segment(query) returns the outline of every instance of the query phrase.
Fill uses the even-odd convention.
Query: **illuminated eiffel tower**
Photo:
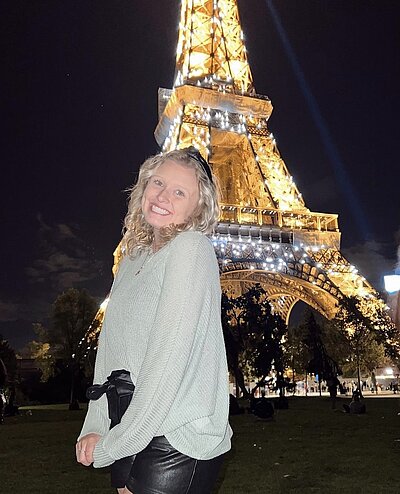
[[[337,215],[312,212],[308,209],[277,148],[273,135],[269,132],[267,123],[272,111],[270,98],[256,94],[248,61],[236,0],[182,0],[181,9],[174,89],[159,89],[159,123],[155,132],[156,140],[164,151],[194,145],[207,157],[221,185],[222,201],[222,215],[213,239],[215,248],[221,267],[221,282],[224,289],[236,297],[254,283],[260,283],[267,292],[274,309],[287,321],[294,305],[301,300],[329,318],[334,315],[337,301],[341,294],[375,298],[376,294],[371,286],[343,256],[340,251],[340,234]]]
[[[273,108],[268,97],[256,94],[248,61],[236,0],[182,0],[181,7],[174,88],[159,90],[159,122],[155,131],[156,140],[164,152],[193,145],[208,159],[221,186],[222,202],[222,214],[213,241],[221,269],[221,285],[231,295],[236,296],[244,292],[254,283],[261,283],[274,310],[288,322],[291,310],[298,301],[303,301],[328,318],[334,317],[338,299],[343,295],[357,295],[365,300],[367,304],[384,304],[370,284],[344,257],[340,251],[340,234],[337,214],[311,212],[307,207],[282,158],[267,124]],[[95,320],[101,325],[106,304],[105,300]],[[114,273],[121,255],[118,247],[115,253]],[[90,334],[95,337],[98,328]]]

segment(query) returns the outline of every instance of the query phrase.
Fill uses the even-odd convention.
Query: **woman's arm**
[[[90,433],[94,433],[100,435],[104,435],[109,429],[110,421],[108,417],[108,405],[106,396],[104,394],[99,400],[93,401],[94,400],[89,401],[88,409],[78,440]],[[93,384],[101,384],[106,381],[107,377],[105,370],[105,353],[106,353],[104,337],[101,331],[98,340],[98,346],[96,358],[94,377]]]

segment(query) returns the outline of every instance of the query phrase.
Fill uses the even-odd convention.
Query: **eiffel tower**
[[[297,302],[303,301],[327,318],[334,317],[338,300],[344,295],[356,295],[364,299],[367,305],[383,304],[374,288],[345,258],[340,251],[340,233],[337,214],[313,212],[308,209],[279,152],[273,135],[268,129],[268,121],[273,109],[270,99],[256,93],[248,60],[236,0],[182,0],[176,61],[174,89],[159,89],[159,122],[155,130],[156,141],[164,152],[193,145],[208,159],[220,184],[222,199],[222,210],[220,221],[212,238],[220,266],[222,288],[233,296],[238,296],[256,282],[262,285],[274,310],[288,323],[291,311]],[[97,323],[89,333],[93,337],[102,321],[106,304],[105,300],[96,317]],[[118,247],[114,254],[114,274],[122,253]]]
[[[156,141],[164,151],[194,145],[208,159],[221,186],[222,202],[222,213],[213,241],[221,269],[221,285],[233,296],[239,295],[254,283],[260,283],[266,291],[274,310],[288,322],[291,310],[298,301],[303,301],[328,318],[333,317],[340,294],[376,298],[376,292],[363,276],[345,258],[340,251],[340,234],[337,214],[310,212],[278,151],[274,137],[268,129],[268,121],[273,109],[270,99],[256,93],[248,60],[236,0],[182,0],[181,6],[174,89],[159,89],[159,122],[155,132]]]

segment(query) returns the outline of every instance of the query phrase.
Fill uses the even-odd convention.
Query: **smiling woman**
[[[211,241],[204,235],[211,232],[218,218],[217,188],[209,165],[195,148],[189,148],[151,157],[141,166],[137,184],[132,188],[122,243],[123,254],[111,293],[99,341],[93,386],[89,390],[90,405],[76,448],[78,461],[86,466],[102,467],[111,465],[111,483],[121,493],[146,494],[152,492],[167,494],[190,493],[206,494],[211,492],[225,453],[230,449],[231,430],[228,421],[229,398],[225,349],[221,325],[219,270]]]
[[[124,224],[125,230],[122,242],[123,247],[131,255],[136,248],[153,246],[156,239],[158,248],[171,239],[180,232],[188,230],[196,230],[206,234],[211,233],[219,215],[218,194],[215,178],[212,174],[209,165],[195,148],[191,147],[183,150],[175,150],[168,153],[154,156],[145,161],[140,169],[137,183],[132,189],[128,209]]]

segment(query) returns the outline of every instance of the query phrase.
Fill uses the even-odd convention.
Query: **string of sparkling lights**
[[[245,94],[253,94],[254,90],[250,68],[247,59],[247,52],[244,42],[244,35],[240,25],[237,6],[235,0],[213,1],[182,0],[176,59],[176,71],[175,86],[184,85],[188,79],[195,83],[199,83],[218,91]]]
[[[261,180],[271,193],[272,199],[269,205],[274,208],[278,208],[283,211],[293,210],[302,211],[307,211],[303,198],[279,153],[274,136],[267,129],[268,117],[249,114],[223,111],[223,102],[219,101],[221,109],[203,107],[185,102],[177,111],[171,120],[162,148],[164,152],[180,147],[191,145],[203,152],[206,157],[210,157],[212,153],[211,146],[211,134],[213,129],[235,133],[247,137],[254,161],[258,169]],[[198,81],[197,85],[203,88],[203,83]]]

